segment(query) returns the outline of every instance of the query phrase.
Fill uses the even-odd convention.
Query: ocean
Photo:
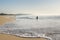
[[[0,30],[4,33],[11,34],[19,36],[24,36],[28,37],[26,36],[31,37],[37,37],[41,36],[42,37],[46,37],[46,36],[50,37],[54,40],[57,39],[55,40],[59,40],[60,38],[59,39],[60,35],[60,16],[38,16],[38,19],[36,19],[36,16],[21,16],[17,15],[16,17],[16,21],[14,22],[5,23],[1,28],[0,26]],[[50,35],[51,34],[53,35]]]
[[[36,16],[32,16],[30,17],[31,16],[27,17],[23,16],[25,17],[17,16],[16,17],[16,24],[21,28],[29,29],[30,28],[41,28],[54,27],[59,27],[60,25],[60,20],[59,16],[39,16],[39,19],[36,19]]]

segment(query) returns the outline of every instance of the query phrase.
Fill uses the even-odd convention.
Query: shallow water
[[[57,20],[51,19],[37,19],[39,20],[33,19],[16,19],[16,24],[21,28],[40,28],[53,27],[59,27],[60,25],[60,20],[58,18]]]
[[[41,20],[41,18],[37,20],[37,19],[34,18],[36,17],[30,17],[32,18],[28,17],[27,18],[25,17],[21,18],[18,16],[17,15],[16,20],[15,22],[10,22],[5,24],[1,27],[0,28],[1,31],[5,33],[11,34],[15,34],[18,35],[16,34],[21,35],[26,35],[26,33],[29,37],[29,35],[32,36],[30,35],[35,36],[42,34],[49,33],[50,32],[51,33],[56,32],[57,33],[60,32],[60,19],[52,18],[54,19],[49,18],[51,19],[47,18],[49,19],[43,18]],[[51,37],[53,37],[53,40],[55,37],[56,39],[55,34],[52,36],[48,35]],[[59,38],[60,36],[56,36]],[[57,35],[58,34],[56,34],[56,35]],[[59,35],[60,35],[60,34],[59,33]]]

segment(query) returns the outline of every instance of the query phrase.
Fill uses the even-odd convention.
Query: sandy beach
[[[14,18],[10,16],[0,16],[0,25],[2,25],[8,22],[12,22],[15,21],[15,18]]]

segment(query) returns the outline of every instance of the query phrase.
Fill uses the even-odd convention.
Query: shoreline
[[[2,31],[0,31],[0,40],[48,40],[46,38],[40,37],[36,38],[38,37],[32,38],[34,37],[21,37],[14,34],[2,33]],[[14,22],[15,20],[15,16],[11,17],[12,16],[0,16],[0,25],[4,25],[5,23]]]
[[[23,38],[24,40],[27,39],[25,40],[30,39],[41,39],[41,38],[45,40],[48,40],[46,39],[51,40],[53,39],[50,37],[44,36],[46,37],[32,37],[34,36],[29,37],[21,36],[14,34],[7,33],[1,32],[0,33],[1,34],[8,36],[6,35],[14,36],[19,38]]]
[[[22,37],[21,37],[14,35],[8,34],[0,33],[0,39],[3,40],[3,39],[6,40],[48,40],[45,38],[32,38],[26,37],[28,38]]]

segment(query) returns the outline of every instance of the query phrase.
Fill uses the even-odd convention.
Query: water
[[[46,33],[58,33],[56,34],[48,35],[48,37],[50,37],[54,40],[59,40],[60,38],[59,39],[60,36],[57,35],[60,35],[60,34],[58,34],[60,31],[60,16],[54,16],[50,17],[49,16],[45,17],[39,17],[39,19],[37,21],[33,16],[31,19],[27,18],[23,18],[25,19],[21,18],[23,19],[17,18],[16,21],[17,24],[20,28],[25,29],[34,29],[29,31],[31,31],[37,33],[39,36],[42,32],[44,34],[45,33],[47,35]],[[42,28],[42,29],[41,30],[41,28]],[[53,35],[53,36],[52,37],[52,35]]]
[[[40,19],[40,16],[38,20],[33,17],[30,18],[32,19],[26,18],[19,19],[21,18],[18,16],[16,18],[16,24],[21,28],[26,28],[24,29],[28,28],[26,29],[31,28],[40,28],[53,27],[59,27],[60,25],[60,19],[59,19],[54,18],[56,19],[52,18],[54,19],[50,18],[50,19],[47,17],[43,18],[45,17],[41,18]],[[47,20],[47,18],[48,18],[48,19]]]
[[[20,35],[21,37],[21,35],[25,36],[29,35],[27,36],[39,36],[40,35],[41,37],[41,33],[43,37],[44,35],[44,34],[49,37],[53,38],[53,40],[55,40],[55,38],[58,40],[59,40],[59,38],[60,36],[58,36],[59,35],[58,33],[60,32],[60,16],[40,16],[38,20],[37,21],[36,16],[16,16],[16,21],[12,23],[11,21],[11,23],[7,23],[2,26],[4,27],[0,27],[0,30],[5,33],[16,35]],[[57,34],[47,35],[47,33],[57,33]],[[53,36],[52,37],[52,35],[53,35]]]

